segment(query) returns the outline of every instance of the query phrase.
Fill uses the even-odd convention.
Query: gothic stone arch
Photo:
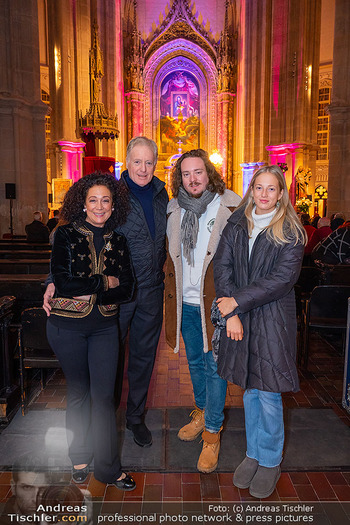
[[[160,140],[158,123],[160,118],[159,103],[161,82],[170,71],[187,71],[193,74],[199,82],[201,94],[201,102],[200,113],[201,121],[200,146],[211,152],[216,146],[216,105],[217,83],[217,72],[214,63],[207,53],[195,44],[184,39],[180,39],[166,43],[151,55],[145,67],[145,111],[144,116],[145,128],[145,136],[152,137],[158,144]]]

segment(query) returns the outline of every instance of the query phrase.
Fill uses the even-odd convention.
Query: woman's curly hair
[[[127,217],[130,210],[129,192],[126,186],[123,182],[115,180],[113,176],[109,174],[105,174],[101,172],[94,172],[80,179],[70,187],[65,196],[62,207],[60,210],[60,224],[67,222],[69,223],[74,222],[79,225],[83,224],[86,219],[86,212],[83,211],[89,189],[96,185],[106,186],[111,192],[114,209],[110,217],[106,222],[106,227],[108,231],[112,231],[118,226],[126,222]]]
[[[178,196],[179,189],[182,184],[181,164],[183,160],[190,157],[193,158],[200,158],[203,160],[209,180],[207,188],[208,191],[222,195],[225,190],[225,183],[220,174],[216,169],[213,163],[209,159],[208,153],[202,149],[195,149],[184,153],[177,161],[171,172],[171,190],[174,198]]]

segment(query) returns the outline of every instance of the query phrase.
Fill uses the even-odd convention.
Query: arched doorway
[[[183,151],[199,147],[212,152],[216,147],[216,95],[217,73],[214,62],[205,51],[195,44],[184,39],[179,39],[164,45],[151,55],[145,66],[145,134],[157,142],[160,154],[156,173],[162,178],[165,160],[171,155],[177,153],[180,140]],[[176,103],[184,104],[181,112],[177,112]]]

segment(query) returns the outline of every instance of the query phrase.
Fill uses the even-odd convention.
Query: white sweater
[[[276,212],[276,207],[272,212],[260,215],[257,215],[254,208],[252,212],[252,216],[254,224],[254,227],[250,238],[249,239],[249,258],[255,241],[257,237],[270,223],[272,219]]]
[[[182,251],[183,277],[183,301],[190,304],[200,305],[200,292],[201,280],[203,269],[203,262],[207,252],[208,244],[218,211],[220,204],[220,196],[217,194],[214,198],[208,205],[206,210],[199,219],[199,228],[196,246],[194,249],[194,267],[190,266],[184,257]],[[182,208],[181,219],[182,219],[185,212]]]

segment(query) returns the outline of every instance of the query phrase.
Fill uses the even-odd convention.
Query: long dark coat
[[[250,388],[273,392],[298,391],[299,385],[295,361],[296,353],[296,315],[294,291],[293,287],[299,277],[304,248],[302,244],[287,243],[282,245],[276,245],[266,237],[266,231],[260,233],[254,243],[250,259],[247,221],[242,209],[232,214],[224,230],[214,258],[214,280],[217,297],[229,296],[234,297],[239,306],[234,310],[234,314],[238,314],[243,325],[244,335],[242,341],[234,341],[227,337],[225,328],[221,333],[218,362],[218,372],[221,377],[238,385],[245,389]]]

